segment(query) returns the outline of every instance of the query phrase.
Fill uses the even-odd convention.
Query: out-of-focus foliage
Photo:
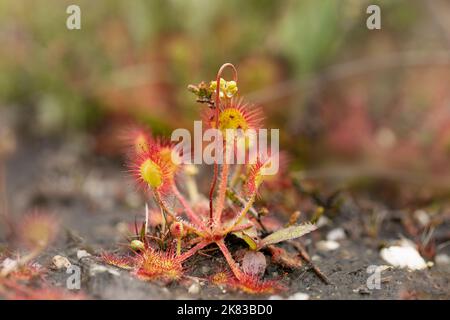
[[[114,113],[124,113],[167,124],[189,104],[184,89],[193,76],[201,78],[201,71],[213,70],[224,60],[236,60],[256,50],[266,37],[271,28],[269,21],[274,20],[280,7],[271,1],[232,1],[226,2],[194,1],[78,1],[82,14],[82,30],[68,31],[65,25],[67,16],[66,9],[70,1],[48,1],[44,3],[20,1],[3,1],[0,10],[2,48],[0,52],[0,74],[1,104],[20,104],[35,108],[38,120],[46,127],[63,127],[89,124],[92,119],[99,115],[99,110]]]
[[[155,133],[167,133],[174,127],[191,127],[199,109],[190,99],[186,86],[211,76],[222,62],[229,61],[238,66],[240,92],[265,106],[271,126],[284,128],[281,137],[283,146],[289,147],[294,159],[294,166],[300,167],[342,157],[401,165],[416,161],[415,168],[442,170],[447,166],[449,121],[445,111],[448,100],[448,65],[445,61],[450,31],[445,28],[434,15],[444,13],[448,5],[439,0],[430,4],[425,1],[305,0],[272,1],[268,0],[230,1],[135,0],[76,1],[81,8],[82,30],[66,29],[67,7],[72,1],[48,0],[44,1],[6,0],[0,3],[0,108],[20,109],[18,118],[34,133],[53,134],[73,129],[87,129],[96,133],[104,152],[115,149],[107,144],[123,126],[134,120],[148,124]],[[382,11],[382,30],[369,31],[366,26],[368,4],[379,4]],[[438,122],[431,116],[437,109],[444,114]],[[418,161],[426,155],[432,155],[425,161]]]

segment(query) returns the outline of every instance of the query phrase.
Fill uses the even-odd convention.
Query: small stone
[[[337,228],[332,230],[327,234],[326,239],[330,241],[334,241],[343,240],[347,237],[343,228]]]
[[[200,290],[200,286],[198,282],[193,282],[195,283],[192,283],[188,290],[189,295],[190,294],[194,294],[193,295],[199,294]]]
[[[338,249],[340,246],[341,245],[337,242],[335,241],[323,240],[316,243],[316,245],[317,249],[321,251],[330,251]]]
[[[71,262],[65,257],[60,255],[56,255],[52,258],[52,262],[55,268],[59,270],[64,268],[66,269],[70,267],[71,266]]]
[[[449,266],[450,264],[450,257],[446,254],[438,254],[437,256],[436,254],[435,261],[436,265],[441,266]]]
[[[369,295],[371,294],[370,290],[365,286],[363,285],[359,287],[358,288],[353,290],[353,292],[358,293],[362,295]]]
[[[89,271],[90,276],[94,276],[100,273],[108,273],[115,276],[120,276],[120,273],[116,270],[101,265],[95,264],[93,265],[91,265]]]
[[[1,266],[0,275],[5,274],[7,274],[13,270],[18,266],[18,262],[19,261],[8,258],[4,259],[0,266]]]
[[[320,228],[324,226],[329,225],[331,223],[330,219],[329,219],[326,217],[322,215],[318,220],[316,224],[318,228]]]
[[[278,295],[272,295],[267,299],[270,300],[283,300],[283,297],[282,297]]]
[[[414,213],[414,217],[419,223],[422,227],[424,227],[428,226],[431,220],[431,219],[429,215],[426,211],[422,210],[416,210]]]
[[[392,246],[384,248],[380,251],[381,258],[393,266],[401,268],[407,268],[411,270],[419,270],[427,268],[427,265],[425,261],[420,255],[416,248],[410,245],[406,242],[402,242],[400,245]]]
[[[299,292],[296,293],[288,297],[288,300],[309,300],[309,295],[305,293]]]
[[[85,250],[78,250],[77,253],[77,257],[79,260],[83,258],[91,256],[92,255]]]

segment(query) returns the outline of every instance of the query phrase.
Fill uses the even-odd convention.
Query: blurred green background
[[[281,129],[282,147],[290,152],[293,168],[310,168],[329,162],[352,161],[386,169],[397,168],[442,174],[448,171],[450,148],[449,76],[450,46],[449,5],[447,1],[286,0],[282,1],[133,0],[73,1],[49,0],[2,0],[0,4],[0,111],[4,123],[12,123],[19,133],[34,137],[71,137],[82,132],[94,137],[96,152],[112,155],[118,152],[115,134],[134,121],[148,124],[155,133],[167,133],[179,126],[191,128],[201,107],[186,89],[188,84],[212,80],[222,62],[232,62],[238,67],[240,93],[250,100],[262,105],[266,113],[269,127]],[[381,7],[382,29],[370,31],[366,27],[368,4],[377,4]],[[68,30],[66,7],[75,3],[81,7],[82,30]]]

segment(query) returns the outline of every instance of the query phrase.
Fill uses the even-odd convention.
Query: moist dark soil
[[[82,273],[81,289],[89,298],[98,299],[253,299],[262,297],[249,295],[208,284],[205,279],[218,268],[227,264],[215,248],[202,255],[197,255],[186,263],[188,277],[177,283],[148,283],[135,278],[126,271],[103,265],[97,257],[102,251],[116,251],[127,242],[120,230],[125,223],[131,223],[142,217],[145,200],[135,189],[119,159],[113,160],[94,155],[86,137],[77,136],[63,141],[51,141],[43,139],[20,141],[18,150],[7,161],[7,190],[9,210],[16,218],[31,208],[40,207],[53,212],[61,218],[63,227],[56,243],[38,259],[43,266],[50,266],[52,257],[57,254],[68,257],[72,263],[81,267]],[[287,270],[270,263],[264,276],[269,279],[279,279],[288,289],[278,295],[287,299],[298,292],[308,294],[310,299],[450,299],[450,265],[435,265],[425,270],[415,271],[391,268],[382,272],[380,289],[369,290],[366,283],[370,274],[366,272],[369,265],[386,265],[379,255],[381,246],[394,239],[398,239],[404,232],[397,210],[387,210],[382,227],[377,237],[369,237],[359,230],[367,210],[359,208],[353,195],[344,193],[339,211],[329,219],[331,223],[301,240],[315,264],[330,280],[329,284],[323,282],[306,262],[299,270]],[[347,233],[347,238],[339,241],[341,247],[332,251],[318,251],[314,243],[325,237],[328,230],[341,226]],[[65,270],[56,270],[49,268],[46,278],[57,287],[65,287],[68,275]],[[448,234],[449,222],[448,217],[435,231],[442,234]],[[200,291],[192,293],[187,290],[195,282],[199,283]],[[92,255],[78,259],[77,250],[85,250]],[[234,249],[238,249],[242,245],[235,239],[228,239]],[[439,252],[449,254],[450,247],[445,247]],[[293,250],[288,243],[283,245],[288,251]],[[271,295],[262,298],[279,298]],[[4,245],[7,239],[0,239]]]

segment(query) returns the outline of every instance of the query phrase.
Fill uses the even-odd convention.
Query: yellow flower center
[[[142,179],[150,186],[155,188],[159,187],[162,184],[163,180],[162,174],[160,169],[159,166],[149,159],[145,160],[140,167],[140,171]]]
[[[248,128],[249,127],[247,121],[239,110],[235,108],[228,108],[224,110],[219,114],[219,129],[223,132],[228,129],[241,129],[245,132]]]

